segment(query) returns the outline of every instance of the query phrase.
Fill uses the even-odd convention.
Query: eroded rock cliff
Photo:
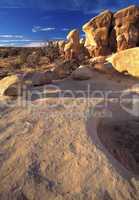
[[[107,55],[111,54],[111,53],[139,46],[139,7],[137,6],[130,6],[130,7],[120,10],[117,12],[113,14],[113,13],[109,11],[105,11],[101,13],[97,16],[92,19],[87,23],[83,26],[83,31],[85,32],[86,38],[85,46],[88,50],[90,54],[91,57],[94,57]]]
[[[135,47],[139,45],[139,7],[134,6],[130,6],[130,7],[123,9],[119,11],[114,14],[114,20],[115,26],[114,28],[116,32],[116,33],[117,51],[119,51]]]
[[[112,21],[112,14],[110,11],[106,11],[104,12],[92,19],[87,23],[83,26],[83,31],[85,32],[86,36],[86,40],[85,45],[87,49],[88,47],[89,52],[91,57],[95,56],[106,55],[110,53],[109,42],[109,38]]]

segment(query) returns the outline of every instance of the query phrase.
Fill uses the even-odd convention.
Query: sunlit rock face
[[[84,31],[86,36],[86,40],[85,45],[86,47],[89,51],[91,57],[93,57],[107,55],[110,53],[109,41],[111,26],[112,22],[112,18],[113,14],[109,11],[106,11],[104,12],[92,19],[87,23],[83,26],[83,31]]]
[[[123,9],[119,11],[114,14],[114,23],[115,27],[114,27],[116,34],[117,47],[117,51],[125,50],[126,49],[135,47],[139,45],[139,7],[135,6],[130,6],[130,7]]]
[[[66,44],[64,49],[65,55],[65,59],[69,60],[70,59],[78,58],[79,53],[80,49],[80,46],[79,39],[80,41],[79,32],[77,29],[75,29],[73,30],[68,34],[67,39],[68,40],[67,44]]]
[[[12,76],[8,76],[0,80],[0,96],[16,96],[21,95],[21,91],[20,91],[22,84],[22,82],[20,78],[16,75],[10,75]]]
[[[113,52],[121,51],[127,49],[139,46],[139,7],[137,6],[130,6],[130,7],[120,10],[114,14],[113,14],[109,11],[105,11],[101,13],[97,16],[92,19],[87,23],[83,26],[83,31],[85,32],[86,38],[85,45],[86,47],[89,51],[91,57],[103,56],[111,54]]]
[[[113,67],[119,72],[129,72],[127,73],[133,76],[138,77],[139,77],[139,47],[137,47],[135,48],[127,49],[117,53],[113,55],[109,58],[107,60],[112,63]]]

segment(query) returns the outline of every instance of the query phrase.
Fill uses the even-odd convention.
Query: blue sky
[[[67,34],[70,30],[77,27],[80,31],[81,38],[83,34],[81,30],[82,25],[100,12],[106,9],[111,9],[109,10],[115,11],[126,6],[134,4],[139,5],[139,0],[0,0],[0,46],[35,46],[43,43],[48,40],[61,39],[65,39]]]

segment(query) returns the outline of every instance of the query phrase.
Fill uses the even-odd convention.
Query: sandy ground
[[[43,99],[33,95],[31,102],[26,102],[21,99],[17,101],[12,102],[5,99],[0,101],[0,194],[0,200],[17,200],[21,199],[26,200],[110,200],[138,200],[139,196],[139,178],[134,167],[130,167],[130,162],[125,162],[125,154],[121,153],[117,144],[115,147],[115,140],[117,140],[116,132],[113,131],[113,126],[118,125],[118,127],[124,126],[121,119],[134,121],[136,119],[137,124],[129,127],[130,131],[134,128],[134,133],[133,137],[129,134],[130,138],[129,143],[135,140],[134,135],[138,135],[138,117],[134,117],[127,112],[122,110],[119,106],[119,93],[128,88],[132,88],[139,81],[131,79],[113,78],[96,72],[90,81],[75,81],[68,79],[55,82],[56,88],[47,89],[48,93]],[[71,90],[75,93],[79,90],[85,91],[86,95],[88,83],[91,87],[91,92],[97,90],[108,91],[106,90],[118,91],[115,96],[110,96],[107,105],[104,98],[96,96],[92,98],[72,98],[67,95],[63,96],[66,98],[56,98],[60,90],[62,93],[67,90]],[[43,93],[44,87],[31,88],[31,92],[36,91]],[[121,160],[112,153],[111,149],[117,149],[120,155]],[[118,130],[118,139],[121,138],[122,146],[124,143],[122,135]],[[108,126],[111,120],[111,124],[112,128]],[[79,94],[74,96],[81,97]],[[138,159],[136,165],[138,168]],[[8,105],[4,102],[8,101]],[[136,157],[132,156],[133,160]]]

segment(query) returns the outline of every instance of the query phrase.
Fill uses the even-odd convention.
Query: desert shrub
[[[33,67],[38,65],[40,60],[40,53],[38,52],[34,52],[28,56],[26,62],[27,63],[29,67]]]
[[[60,53],[59,55],[59,48],[57,43],[55,42],[50,42],[52,41],[48,42],[45,46],[41,48],[44,55],[44,56],[49,57],[47,58],[51,61],[49,62],[52,62],[59,57]]]
[[[0,57],[3,58],[8,58],[9,54],[8,55],[8,51],[1,51],[0,53]]]
[[[25,64],[27,61],[27,59],[30,53],[28,49],[22,49],[21,53],[20,54],[20,64]]]
[[[11,56],[18,56],[20,52],[19,49],[20,48],[10,48],[9,53],[8,52],[9,56],[13,57]]]

